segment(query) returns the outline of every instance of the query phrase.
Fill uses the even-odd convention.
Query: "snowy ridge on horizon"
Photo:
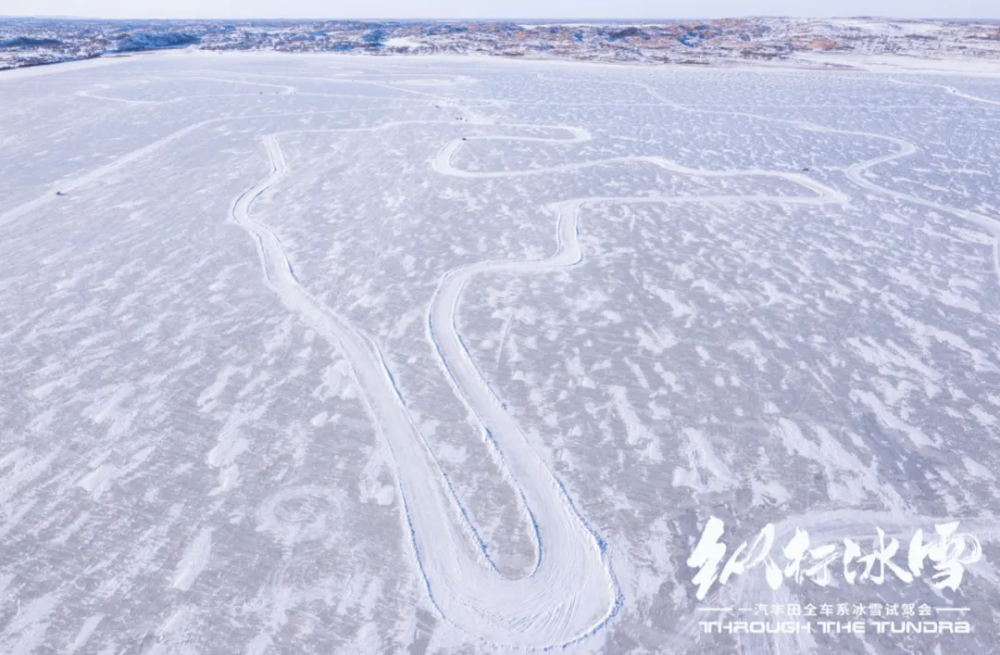
[[[926,19],[753,17],[724,19],[602,20],[362,20],[116,20],[0,19],[0,69],[95,57],[106,54],[183,47],[217,51],[331,52],[383,55],[422,54],[472,54],[508,57],[659,64],[754,63],[791,62],[814,53],[933,58],[937,59],[974,58],[1000,63],[1000,23],[992,21]],[[830,64],[847,66],[846,57],[834,58]]]

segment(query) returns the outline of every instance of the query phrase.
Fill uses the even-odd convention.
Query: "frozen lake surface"
[[[1000,639],[998,438],[1000,427],[1000,81],[985,77],[627,67],[447,58],[408,59],[184,53],[137,57],[0,76],[0,653],[472,653],[561,649],[576,653],[836,653],[989,652]],[[774,591],[759,566],[698,598],[689,559],[712,516],[724,521],[729,549],[775,524],[774,560],[799,528],[817,545],[853,539],[869,554],[879,527],[902,543],[895,561],[904,567],[911,533],[956,520],[984,546],[957,589],[935,589],[927,579],[845,582],[839,559],[830,585],[788,580]],[[951,610],[973,624],[972,634],[706,634],[701,623],[712,610],[847,604],[924,604],[941,619]]]

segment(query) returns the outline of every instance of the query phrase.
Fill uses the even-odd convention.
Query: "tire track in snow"
[[[519,647],[546,648],[569,645],[598,631],[617,613],[622,601],[606,544],[585,519],[563,485],[533,450],[486,378],[480,374],[456,327],[456,316],[462,289],[475,274],[496,272],[532,274],[575,265],[584,258],[579,241],[579,213],[585,205],[603,203],[691,204],[763,202],[813,205],[847,202],[845,195],[799,174],[759,170],[741,171],[711,171],[687,168],[659,157],[621,157],[534,170],[473,173],[454,168],[450,160],[466,140],[516,140],[544,143],[579,143],[592,138],[583,127],[510,124],[502,127],[566,130],[571,138],[496,136],[458,138],[445,145],[432,162],[433,168],[444,175],[481,178],[547,174],[622,163],[653,164],[678,173],[706,177],[766,176],[787,179],[814,193],[803,197],[757,195],[670,197],[591,197],[566,200],[547,206],[556,218],[556,253],[544,261],[487,261],[454,269],[443,277],[429,305],[426,331],[455,393],[482,425],[482,437],[516,491],[524,518],[532,527],[537,559],[532,574],[519,579],[505,579],[496,572],[483,543],[431,449],[409,417],[404,400],[377,344],[302,288],[274,232],[249,216],[252,202],[288,173],[276,134],[263,138],[272,166],[271,174],[233,201],[232,218],[254,238],[266,280],[286,306],[341,350],[351,367],[373,419],[393,454],[406,522],[419,569],[432,603],[445,620],[488,642]],[[443,121],[399,121],[372,127],[304,131],[327,132],[372,132],[408,125]],[[487,125],[486,121],[457,105],[472,124]]]
[[[172,102],[177,101],[165,101],[135,100],[103,95],[98,92],[103,91],[110,90],[112,86],[105,84],[95,84],[93,88],[97,90],[85,89],[76,91],[74,95],[81,97],[109,101],[120,103],[131,106],[145,106],[166,104],[168,102]]]
[[[511,323],[514,317],[514,313],[512,312],[505,321],[498,347],[494,370],[494,374],[498,373],[502,359],[504,346],[510,330]]]
[[[132,163],[172,142],[176,141],[202,127],[219,121],[221,119],[212,119],[196,123],[176,131],[156,141],[125,154],[106,164],[88,172],[52,185],[48,191],[42,195],[21,204],[0,215],[0,228],[34,210],[42,208],[57,198],[56,192],[67,193],[88,185],[106,176],[122,169]]]
[[[788,125],[794,128],[815,132],[865,137],[889,142],[900,148],[895,152],[851,165],[844,171],[851,181],[867,190],[902,201],[925,206],[972,222],[994,236],[993,263],[997,279],[1000,284],[1000,221],[968,211],[944,205],[882,187],[866,179],[862,174],[875,166],[912,155],[919,150],[914,144],[905,140],[881,134],[831,128],[805,121],[776,118],[750,113],[698,109],[684,106],[660,95],[647,85],[638,84],[651,95],[668,106],[684,112],[737,116]],[[912,514],[903,509],[891,508],[887,511],[843,509],[812,513],[788,518],[775,525],[775,544],[785,544],[798,529],[808,532],[814,543],[832,543],[845,537],[868,538],[877,526],[892,534],[952,521],[954,518],[925,517]],[[735,577],[729,584],[724,600],[719,586],[703,600],[705,606],[745,606],[765,597],[770,603],[785,604],[795,602],[795,595],[786,585],[774,591],[767,584],[762,570]],[[745,635],[739,638],[740,652],[756,655],[769,655],[776,652],[803,653],[816,651],[817,645],[810,634]],[[1000,542],[1000,525],[989,518],[963,518],[961,527],[984,542]],[[704,617],[693,612],[679,632],[688,644],[698,643],[703,633],[699,623]],[[973,100],[992,102],[958,93]]]
[[[1000,106],[1000,101],[991,100],[965,93],[954,87],[944,85],[909,82],[894,79],[890,79],[891,82],[902,85],[942,89],[952,94],[962,98],[978,102]]]
[[[1000,286],[1000,220],[982,215],[968,210],[960,209],[880,186],[864,177],[864,173],[873,167],[915,154],[919,149],[911,142],[898,138],[876,133],[831,128],[806,121],[778,118],[743,112],[731,112],[715,110],[705,110],[684,106],[662,96],[646,84],[634,84],[671,108],[691,113],[736,116],[788,125],[794,128],[814,132],[865,137],[889,142],[899,147],[896,152],[852,165],[845,170],[848,177],[856,184],[872,192],[901,201],[923,206],[970,222],[987,232],[993,238],[992,260],[995,278]],[[1000,104],[958,92],[951,87],[942,87],[969,99],[992,104]]]
[[[800,174],[759,170],[741,171],[712,171],[687,168],[664,158],[643,156],[621,157],[520,171],[472,172],[455,168],[451,161],[463,144],[478,140],[501,140],[568,144],[591,140],[591,135],[583,128],[562,125],[556,126],[518,124],[501,126],[567,130],[569,138],[513,136],[475,136],[456,139],[443,146],[431,164],[441,174],[465,178],[488,179],[570,172],[594,166],[634,163],[655,165],[673,172],[702,177],[740,177],[755,176],[784,178],[814,193],[803,197],[756,195],[669,197],[587,197],[564,200],[546,206],[556,219],[556,250],[550,257],[539,260],[502,261],[488,260],[452,269],[443,276],[428,308],[427,333],[454,391],[480,423],[486,442],[494,448],[520,494],[527,520],[535,527],[537,558],[534,577],[571,559],[582,567],[575,576],[561,573],[558,579],[569,588],[549,589],[549,604],[571,599],[574,610],[580,603],[594,605],[593,589],[580,589],[578,582],[593,579],[602,566],[611,585],[601,592],[601,604],[609,608],[602,621],[596,623],[586,635],[603,626],[617,611],[622,600],[604,541],[578,511],[567,490],[532,449],[503,402],[475,364],[457,329],[457,315],[462,291],[474,276],[499,273],[520,275],[545,273],[579,264],[584,257],[579,238],[579,220],[582,207],[594,204],[725,204],[755,202],[816,205],[848,202],[847,196]],[[586,558],[588,540],[597,544],[601,559]],[[465,110],[472,124],[486,126],[489,122]]]
[[[89,171],[66,177],[61,181],[51,184],[43,194],[13,207],[0,215],[0,228],[36,210],[46,206],[60,197],[57,192],[65,194],[88,186],[112,174],[178,140],[206,126],[228,122],[256,119],[271,119],[295,117],[304,117],[363,111],[358,109],[277,113],[215,118],[201,121],[180,129],[146,145],[126,153],[103,165]],[[348,128],[338,131],[369,131],[387,129],[404,124],[457,124],[451,121],[433,121],[429,120],[389,123],[381,124],[372,128]],[[318,132],[327,132],[339,130],[314,130]]]
[[[287,166],[275,134],[263,138],[272,167],[270,174],[238,197],[232,205],[232,219],[253,237],[266,281],[285,306],[340,349],[351,367],[368,409],[393,454],[404,513],[418,567],[431,600],[444,619],[486,642],[518,647],[539,648],[561,646],[586,637],[603,626],[618,609],[620,600],[604,543],[587,526],[563,488],[525,442],[494,445],[520,491],[539,546],[537,565],[530,576],[514,580],[502,578],[491,564],[483,544],[426,441],[413,424],[392,375],[377,344],[302,288],[274,232],[250,216],[252,203],[287,174]],[[358,132],[389,128],[381,126],[328,131]],[[483,438],[490,439],[488,427]]]

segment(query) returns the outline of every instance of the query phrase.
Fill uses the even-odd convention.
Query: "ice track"
[[[783,119],[743,112],[704,110],[678,104],[645,85],[638,85],[664,104],[680,111],[745,117],[766,122],[782,123],[801,130],[850,136],[859,136],[887,142],[898,147],[896,152],[850,165],[844,172],[853,183],[869,191],[903,202],[931,208],[968,221],[990,234],[993,241],[993,266],[996,279],[1000,285],[1000,221],[977,213],[945,205],[883,187],[867,179],[863,174],[876,166],[918,153],[917,146],[906,140],[875,133],[836,129],[805,121]],[[785,543],[799,529],[805,530],[820,542],[831,541],[849,535],[864,535],[871,525],[877,525],[891,532],[903,533],[949,520],[938,517],[918,516],[904,508],[893,507],[889,512],[849,510],[818,512],[788,518],[775,525],[776,543]],[[706,606],[755,602],[762,598],[770,598],[773,603],[794,603],[798,600],[786,585],[775,592],[766,586],[764,575],[738,577],[723,601],[718,588],[705,599]],[[811,635],[804,633],[765,635],[744,635],[739,638],[740,651],[753,655],[766,655],[771,653],[813,652],[818,645]],[[973,534],[983,543],[996,542],[1000,537],[1000,525],[991,519],[963,519],[963,528]],[[912,83],[892,80],[899,84],[943,89],[952,94],[970,100],[995,105],[999,103],[967,94],[949,86]],[[701,634],[699,620],[703,618],[696,614],[689,617],[681,629],[688,643],[696,642]]]
[[[968,100],[998,106],[1000,106],[1000,101],[990,100],[966,93],[954,87],[945,85],[917,83],[904,81],[900,80],[892,79],[892,82],[900,85],[921,87],[942,89],[951,94]]]
[[[487,642],[530,648],[558,646],[583,638],[604,624],[618,607],[618,593],[603,544],[581,519],[562,488],[516,431],[511,433],[505,413],[501,415],[496,442],[537,528],[538,562],[533,574],[520,580],[506,580],[496,573],[426,442],[414,426],[377,345],[313,297],[299,283],[276,235],[250,216],[253,201],[284,177],[288,170],[276,135],[264,138],[273,172],[234,201],[231,217],[254,238],[266,280],[287,307],[342,351],[365,395],[367,406],[394,456],[400,492],[417,562],[432,601],[445,619]],[[465,398],[483,399],[486,395],[469,389]],[[483,423],[497,419],[497,413],[489,412]]]
[[[867,179],[863,174],[875,166],[907,157],[918,152],[917,146],[909,141],[885,135],[868,132],[836,129],[805,121],[784,119],[743,112],[732,112],[697,109],[678,104],[660,94],[647,85],[636,85],[666,105],[684,112],[737,116],[751,119],[788,125],[797,129],[822,133],[864,137],[889,142],[899,148],[896,152],[854,164],[844,170],[849,179],[859,186],[872,192],[904,202],[918,205],[950,214],[975,225],[988,233],[993,240],[993,265],[995,278],[1000,285],[1000,220],[970,211],[949,206],[883,187]],[[1000,103],[963,93],[952,87],[894,81],[899,84],[944,89],[950,93],[969,100],[995,105]]]
[[[431,164],[440,174],[468,178],[508,177],[573,171],[588,167],[625,164],[657,166],[676,173],[709,178],[747,176],[780,177],[801,186],[810,193],[802,196],[596,197],[571,198],[548,206],[555,219],[556,250],[547,259],[522,261],[485,261],[451,270],[442,279],[428,307],[427,333],[454,391],[481,425],[481,434],[521,500],[523,518],[532,527],[537,557],[532,573],[520,579],[505,579],[497,571],[428,444],[408,416],[405,402],[377,344],[306,291],[300,284],[275,234],[250,216],[252,202],[289,172],[276,135],[263,138],[273,172],[240,196],[233,204],[232,218],[255,239],[265,277],[287,308],[340,349],[347,358],[370,411],[396,461],[396,472],[414,553],[431,600],[444,619],[488,643],[533,649],[565,646],[595,633],[614,616],[622,602],[606,544],[580,513],[564,487],[529,444],[504,403],[474,363],[459,334],[456,320],[462,291],[474,276],[493,273],[524,275],[541,274],[578,264],[584,259],[579,237],[580,214],[586,206],[615,203],[694,204],[775,203],[816,205],[849,201],[843,193],[798,174],[762,170],[718,171],[691,169],[659,157],[619,157],[541,169],[472,173],[452,166],[452,158],[465,142],[480,140],[511,140],[566,145],[591,139],[586,129],[569,126],[494,124],[457,105],[475,126],[567,131],[569,138],[490,135],[457,138],[443,146]],[[329,131],[373,131],[405,126],[405,121],[372,127]]]

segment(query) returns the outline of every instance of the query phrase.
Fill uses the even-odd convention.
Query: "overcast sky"
[[[756,15],[813,16],[821,17],[866,15],[914,17],[1000,18],[1000,0],[499,0],[472,2],[459,0],[160,0],[0,0],[0,15],[44,15],[119,18],[564,18],[703,18]]]

